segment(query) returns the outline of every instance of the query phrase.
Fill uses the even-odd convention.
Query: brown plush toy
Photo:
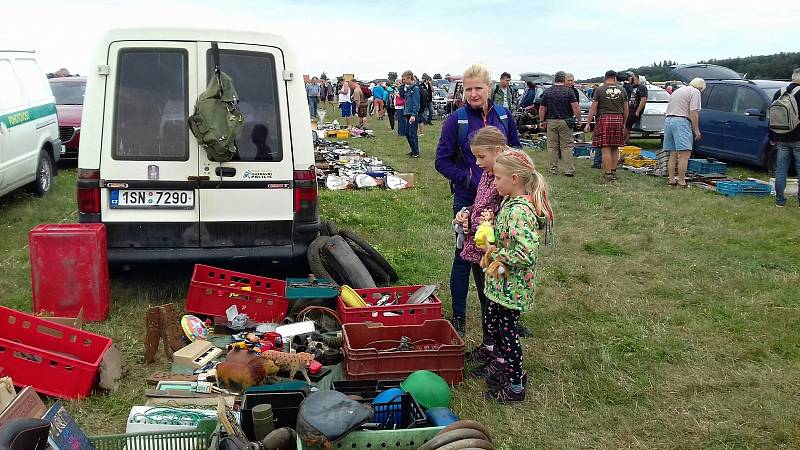
[[[497,249],[496,245],[489,245],[480,262],[480,266],[485,269],[486,275],[495,278],[508,278],[507,268],[506,268],[502,261],[498,260],[493,261],[492,256]]]

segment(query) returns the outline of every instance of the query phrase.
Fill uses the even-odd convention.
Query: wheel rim
[[[40,181],[39,181],[42,191],[49,191],[51,182],[50,172],[50,168],[49,164],[46,160],[42,160],[42,163],[39,172]]]

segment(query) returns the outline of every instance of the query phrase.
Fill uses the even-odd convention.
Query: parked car
[[[647,138],[658,138],[663,140],[663,134],[666,110],[669,102],[670,95],[664,89],[652,84],[647,84],[648,93],[647,98],[647,102],[639,120],[633,124],[631,131],[632,136]]]
[[[318,235],[319,223],[317,189],[311,128],[304,85],[295,54],[281,36],[263,33],[204,29],[155,28],[113,30],[106,33],[98,44],[87,83],[78,168],[78,205],[80,222],[104,222],[107,232],[108,258],[111,263],[159,261],[246,260],[279,261],[305,257],[309,243]],[[212,43],[218,41],[221,69],[233,79],[245,120],[237,145],[237,152],[231,162],[213,162],[187,128],[187,117],[214,74]]]
[[[434,90],[432,98],[434,113],[437,118],[443,116],[447,114],[447,103],[448,105],[447,91],[443,89],[439,88],[434,88]]]
[[[434,79],[433,78],[432,83],[435,88],[440,88],[445,90],[446,91],[448,90],[451,83],[448,80],[444,79]]]
[[[771,169],[774,163],[769,143],[768,110],[775,92],[789,84],[785,81],[755,80],[747,80],[734,71],[725,67],[707,64],[680,65],[672,70],[673,75],[687,84],[695,77],[702,77],[706,82],[706,88],[702,94],[702,108],[699,116],[700,122],[701,140],[696,144],[695,153],[706,156],[711,156],[722,160],[746,163]]]
[[[51,192],[53,178],[57,173],[57,162],[61,153],[61,147],[54,98],[46,77],[39,67],[35,53],[30,51],[10,51],[2,50],[0,54],[0,197],[25,185],[39,197]]]
[[[86,77],[62,77],[60,78],[53,78],[49,80],[52,91],[55,98],[58,117],[59,133],[62,144],[62,157],[69,158],[76,158],[78,153],[83,105],[86,86]]]
[[[591,106],[592,101],[588,97],[581,89],[576,88],[578,95],[578,99],[579,105],[581,112],[581,122],[584,123],[588,117],[588,113]],[[538,85],[534,102],[534,107],[537,111],[541,104],[541,95],[548,89],[553,86],[552,84]],[[594,125],[594,121],[592,122],[592,129]]]

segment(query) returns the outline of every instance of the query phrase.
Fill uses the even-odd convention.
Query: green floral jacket
[[[508,278],[495,278],[487,277],[486,282],[485,293],[490,300],[510,309],[525,311],[533,306],[535,299],[535,273],[539,244],[539,234],[544,218],[537,216],[531,202],[525,197],[514,197],[505,199],[495,220],[495,233],[498,249],[492,256],[492,260],[502,262],[507,270]]]

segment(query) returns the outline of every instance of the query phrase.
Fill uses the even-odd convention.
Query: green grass
[[[524,340],[524,364],[530,375],[528,401],[520,406],[499,406],[481,399],[482,384],[471,380],[456,388],[453,409],[463,417],[479,419],[489,425],[501,449],[562,448],[800,448],[800,332],[800,255],[797,208],[775,209],[772,199],[726,198],[694,187],[686,190],[667,188],[665,180],[623,172],[617,185],[600,185],[598,171],[579,159],[576,178],[548,176],[557,219],[558,249],[543,251],[536,309],[522,318],[535,335]],[[421,141],[421,159],[409,159],[405,140],[388,131],[388,122],[372,120],[378,138],[350,141],[354,145],[384,159],[399,170],[416,174],[416,188],[402,192],[374,191],[321,192],[322,216],[362,234],[395,264],[404,284],[439,283],[439,294],[449,310],[448,278],[452,258],[451,197],[446,181],[432,168],[440,124],[430,127]],[[90,330],[112,337],[128,357],[132,369],[118,394],[96,396],[66,405],[90,433],[122,431],[130,405],[143,401],[144,378],[150,371],[168,368],[163,359],[152,367],[141,362],[143,309],[149,304],[184,302],[190,267],[135,268],[130,273],[115,273],[112,279],[112,310],[109,322],[89,325]],[[0,198],[0,303],[25,310],[31,309],[27,233],[36,223],[75,220],[74,170],[59,176],[54,194],[42,200],[20,193]],[[468,347],[476,344],[479,327],[475,293],[470,296]],[[745,168],[733,168],[733,175],[766,177]],[[547,162],[544,152],[530,152],[542,169]],[[653,149],[657,141],[642,141],[640,145]]]

